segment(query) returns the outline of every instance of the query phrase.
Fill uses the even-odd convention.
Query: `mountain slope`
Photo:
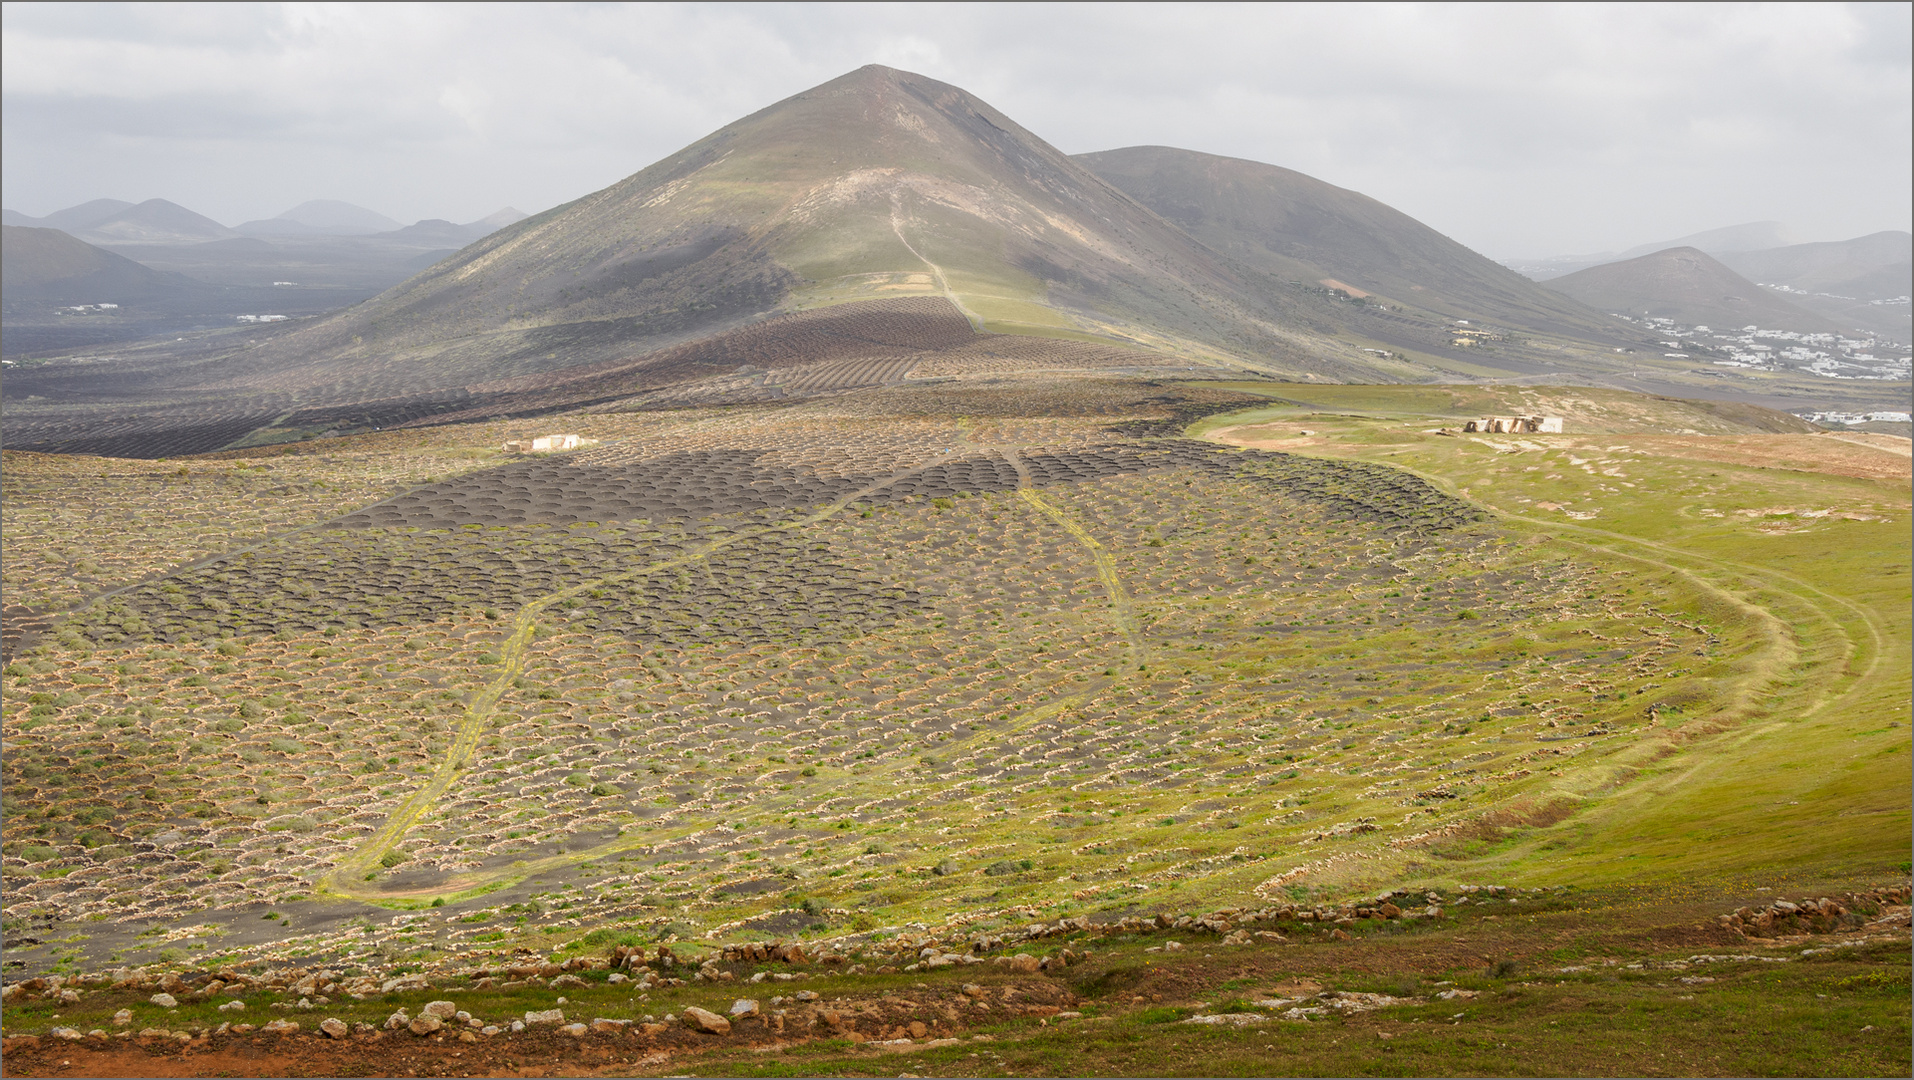
[[[1210,247],[1272,275],[1335,287],[1340,284],[1449,316],[1508,323],[1525,328],[1574,333],[1613,333],[1604,316],[1551,292],[1377,200],[1278,166],[1166,147],[1148,146],[1077,155],[1078,161]]]
[[[1636,316],[1669,318],[1681,323],[1727,327],[1756,326],[1816,333],[1836,328],[1827,319],[1754,284],[1696,248],[1675,248],[1620,262],[1600,265],[1547,281],[1544,285],[1597,309]]]
[[[58,229],[6,226],[0,228],[0,291],[9,305],[25,301],[128,304],[165,297],[211,291],[205,286],[182,275],[153,270],[123,256],[92,246]]]

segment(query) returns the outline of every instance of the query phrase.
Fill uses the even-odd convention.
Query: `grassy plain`
[[[1888,438],[1870,447],[1812,435],[1692,436],[1706,416],[1612,417],[1609,432],[1588,435],[1450,436],[1429,431],[1460,411],[1437,389],[1343,388],[1311,402],[1363,409],[1359,418],[1304,406],[1209,421],[1210,436],[1242,445],[1391,462],[1495,511],[1502,520],[1655,575],[1697,581],[1766,623],[1773,638],[1750,694],[1669,747],[1672,753],[1595,798],[1567,834],[1508,846],[1493,858],[1513,871],[1524,866],[1573,867],[1578,880],[1680,880],[1705,875],[1841,876],[1905,867],[1908,828],[1909,612],[1907,458]],[[1483,393],[1467,404],[1507,404]]]

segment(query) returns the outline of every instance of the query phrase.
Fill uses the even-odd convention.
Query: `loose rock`
[[[704,1033],[721,1035],[729,1033],[731,1029],[730,1021],[716,1014],[695,1006],[690,1006],[683,1011],[682,1021],[687,1028]]]

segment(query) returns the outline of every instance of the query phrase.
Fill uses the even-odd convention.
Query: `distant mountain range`
[[[1634,266],[1545,288],[1375,200],[1275,166],[1156,146],[1068,156],[962,88],[873,64],[759,110],[604,189],[520,221],[514,211],[466,225],[437,220],[361,235],[244,235],[166,205],[96,204],[55,215],[85,233],[110,222],[197,229],[193,242],[115,245],[150,266],[209,280],[314,283],[352,258],[384,260],[339,287],[366,288],[382,273],[390,287],[317,320],[155,349],[114,366],[114,393],[186,412],[219,407],[220,433],[299,412],[347,415],[368,426],[619,401],[709,375],[702,364],[664,362],[746,330],[759,348],[774,316],[916,296],[959,313],[977,331],[1140,347],[1139,362],[1221,374],[1253,372],[1296,381],[1549,380],[1723,393],[1738,374],[1659,356],[1642,329],[1606,315],[1665,304],[1657,288],[1695,305],[1756,303],[1765,295],[1716,262]],[[85,398],[98,372],[52,365],[14,373],[12,385],[54,401]],[[276,219],[313,231],[375,228],[369,211],[339,204],[305,204]],[[53,428],[81,420],[48,414],[44,445],[67,445]]]
[[[101,245],[184,245],[247,236],[274,239],[351,237],[380,237],[414,245],[422,241],[437,247],[459,247],[527,216],[509,206],[474,222],[458,225],[432,218],[409,227],[368,209],[337,200],[313,200],[297,206],[274,218],[250,221],[232,228],[164,199],[152,199],[137,204],[101,198],[36,219],[12,210],[0,211],[5,225],[58,229],[90,243]]]
[[[1425,372],[1396,354],[1410,349],[1459,354],[1450,329],[1455,316],[1617,341],[1629,331],[1603,316],[1500,267],[1371,199],[1277,168],[1180,151],[1143,150],[1070,158],[959,87],[873,65],[765,108],[603,190],[495,232],[384,295],[234,358],[250,373],[273,366],[316,388],[403,378],[410,393],[452,388],[625,358],[780,311],[913,294],[945,296],[982,329],[1126,342],[1299,378],[1389,381]],[[1178,211],[1192,193],[1200,204],[1228,201],[1201,215]],[[1254,243],[1224,243],[1241,225],[1254,223]]]
[[[1883,231],[1844,241],[1795,245],[1765,250],[1752,250],[1717,254],[1720,261],[1742,275],[1760,283],[1800,290],[1807,293],[1831,294],[1859,300],[1875,300],[1914,295],[1914,234],[1902,231]]]
[[[1685,248],[1705,253],[1722,267],[1763,287],[1762,292],[1785,298],[1792,324],[1799,324],[1805,311],[1825,326],[1837,326],[1845,332],[1886,336],[1903,344],[1914,340],[1914,322],[1905,299],[1914,293],[1914,235],[1904,231],[1883,231],[1844,241],[1813,243],[1786,243],[1787,232],[1776,222],[1761,222],[1708,231],[1674,241],[1641,245],[1621,253],[1514,262],[1507,264],[1535,280],[1552,285],[1592,267],[1625,263],[1647,254]],[[1692,303],[1695,293],[1690,289],[1659,298],[1661,303],[1674,309]],[[1615,281],[1615,275],[1598,275],[1583,280]],[[1583,296],[1586,285],[1565,290],[1571,295]],[[1653,280],[1671,281],[1666,274],[1658,270]]]
[[[1764,221],[1717,228],[1672,239],[1639,244],[1625,250],[1527,259],[1506,260],[1505,264],[1534,280],[1543,281],[1592,266],[1628,260],[1647,254],[1679,247],[1691,247],[1717,257],[1728,253],[1771,249],[1795,243],[1785,226],[1778,222]]]

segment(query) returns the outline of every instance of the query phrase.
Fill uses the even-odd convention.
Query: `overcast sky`
[[[0,173],[5,207],[37,216],[93,198],[168,198],[228,224],[275,215],[309,198],[346,199],[406,222],[429,216],[470,221],[508,204],[532,213],[605,186],[738,117],[871,61],[908,69],[969,89],[1068,153],[1158,143],[1275,163],[1372,195],[1489,255],[1506,258],[1610,250],[1746,221],[1781,220],[1803,241],[1909,228],[1913,198],[1909,4],[1516,6],[674,5],[5,4],[0,10]]]

